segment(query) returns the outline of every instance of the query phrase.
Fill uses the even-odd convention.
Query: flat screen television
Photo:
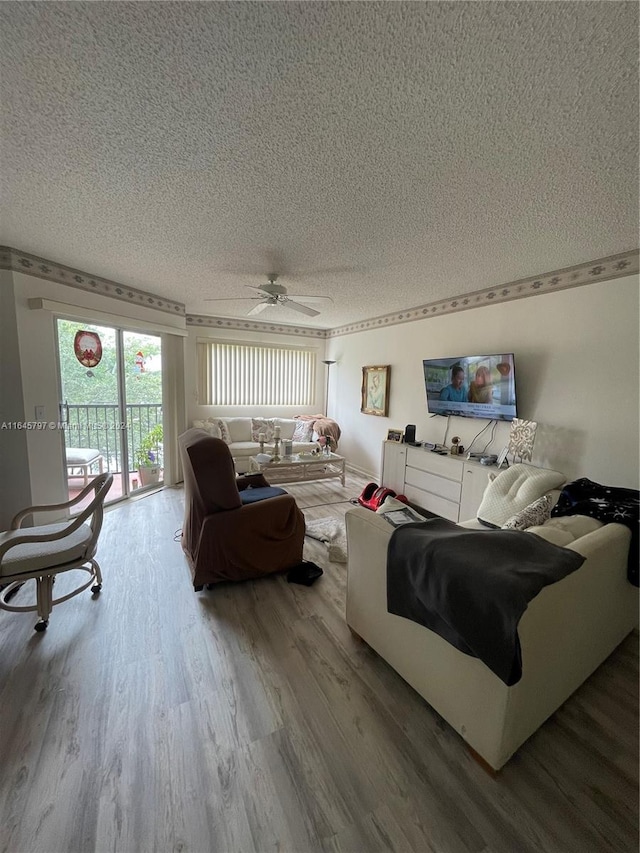
[[[449,358],[423,359],[423,367],[428,410],[430,414],[449,415],[510,421],[517,417],[516,402],[515,364],[513,354],[498,354],[494,355],[477,355]]]

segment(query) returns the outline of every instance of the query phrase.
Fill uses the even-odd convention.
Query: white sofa
[[[216,425],[219,420],[223,420],[228,427],[230,442],[227,442],[236,467],[236,472],[240,474],[250,471],[250,457],[259,452],[259,442],[252,440],[252,417],[210,418],[206,420],[194,420],[192,425],[206,430],[216,437],[221,437]],[[289,440],[293,438],[295,428],[299,423],[297,419],[273,418],[265,419],[280,427],[280,434],[281,440]],[[310,433],[312,437],[309,441],[299,442],[294,442],[292,448],[293,453],[313,450],[318,445],[311,428]],[[273,451],[273,442],[266,442],[265,447],[265,452]],[[256,414],[255,418],[262,417]]]
[[[582,566],[564,579],[543,589],[532,601],[520,621],[518,628],[522,652],[522,679],[509,688],[478,659],[463,654],[432,631],[412,621],[387,613],[386,572],[387,545],[394,528],[381,516],[359,507],[345,513],[348,547],[347,620],[349,627],[386,660],[460,735],[493,769],[498,770],[527,738],[583,683],[638,623],[638,590],[627,581],[627,557],[631,531],[619,524],[604,524],[583,516],[554,519],[521,534],[526,537],[532,530],[585,556]]]

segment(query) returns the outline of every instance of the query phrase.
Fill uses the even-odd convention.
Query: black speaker
[[[403,443],[411,444],[415,442],[416,426],[412,424],[408,424],[405,428]]]

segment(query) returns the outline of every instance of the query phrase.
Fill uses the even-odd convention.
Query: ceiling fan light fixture
[[[255,306],[248,311],[246,315],[255,315],[262,312],[268,307],[274,306],[287,307],[293,310],[311,317],[317,316],[320,312],[296,300],[315,302],[327,301],[333,303],[332,297],[317,295],[303,295],[289,296],[286,286],[277,284],[278,274],[270,273],[266,284],[261,286],[245,285],[260,294],[250,297],[209,298],[204,301],[232,301],[248,299],[253,301],[260,300]]]

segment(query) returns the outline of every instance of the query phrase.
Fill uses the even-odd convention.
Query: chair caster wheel
[[[195,592],[199,592],[203,590],[203,585],[194,585],[194,590]]]
[[[44,632],[47,628],[48,624],[48,620],[41,620],[34,626],[34,630],[38,632]]]
[[[98,583],[91,587],[91,591],[93,594],[97,594],[101,591],[102,587],[102,583]]]

